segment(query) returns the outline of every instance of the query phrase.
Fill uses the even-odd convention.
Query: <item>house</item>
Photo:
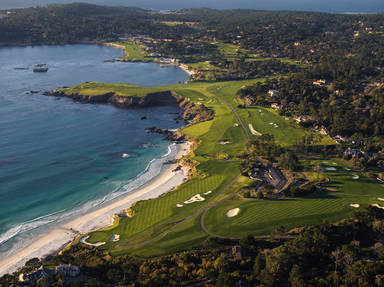
[[[43,266],[42,265],[39,269],[32,272],[28,274],[21,273],[19,276],[19,281],[22,282],[30,283],[34,285],[35,284],[37,280],[42,279],[40,278],[50,277],[52,272],[48,270]]]
[[[273,96],[277,95],[280,93],[276,90],[269,90],[268,93],[268,95],[272,97]]]
[[[245,104],[249,105],[253,105],[255,102],[255,100],[253,96],[248,94],[249,95],[246,95],[243,99],[245,103]]]
[[[313,82],[313,85],[320,86],[322,86],[326,84],[326,80],[324,79],[320,79],[318,80]]]
[[[320,134],[324,135],[328,135],[329,133],[326,127],[325,126],[321,126],[321,128],[319,130]]]
[[[80,273],[80,269],[78,266],[74,266],[69,264],[62,264],[56,267],[56,273],[58,274],[62,274],[68,277],[75,277],[79,275]]]
[[[277,103],[272,103],[271,106],[271,108],[276,109],[280,109],[283,107]]]
[[[298,115],[300,116],[295,116],[294,119],[297,123],[301,123],[308,122],[312,120],[311,116],[307,115]]]
[[[250,175],[251,180],[252,179],[255,179],[262,180],[260,173],[260,168],[254,168]]]
[[[344,151],[344,155],[346,156],[350,156],[354,158],[361,158],[359,157],[363,156],[363,152],[359,149],[356,149],[348,148]]]
[[[241,246],[240,245],[236,245],[232,247],[232,253],[236,260],[243,260],[243,250]]]
[[[340,136],[342,135],[337,135],[333,137],[332,138],[332,139],[339,143],[343,143],[346,142],[354,144],[356,143],[356,141],[350,138],[344,137]]]

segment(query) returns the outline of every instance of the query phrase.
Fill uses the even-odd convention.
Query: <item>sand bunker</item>
[[[234,123],[233,125],[234,127],[238,127],[240,125],[238,123]]]
[[[227,217],[233,217],[238,215],[240,210],[239,208],[236,208],[229,210],[226,214]]]
[[[206,199],[204,198],[199,194],[197,194],[195,195],[188,200],[183,203],[186,204],[190,204],[196,202],[204,201]]]
[[[176,204],[176,207],[180,208],[184,206],[181,204]]]
[[[125,153],[123,153],[121,157],[124,158],[128,158],[131,156],[129,154]]]
[[[263,134],[259,132],[254,129],[252,124],[247,125],[249,126],[249,129],[252,135],[260,136]]]
[[[370,206],[373,206],[380,209],[384,209],[384,207],[381,206],[377,204],[373,204]]]
[[[330,171],[336,171],[336,168],[334,167],[326,167],[325,170]]]
[[[220,141],[219,144],[224,145],[232,143],[229,141]]]
[[[355,180],[359,179],[359,175],[353,175],[351,178]]]
[[[384,201],[384,198],[379,198],[381,197],[377,198],[378,201]]]
[[[208,191],[204,193],[204,195],[208,195],[212,193],[212,191]]]
[[[352,170],[350,168],[346,167],[344,167],[344,170],[348,171]]]
[[[112,242],[116,242],[120,240],[120,235],[119,234],[115,234],[111,236],[109,241]]]
[[[81,238],[80,241],[82,243],[89,246],[98,247],[103,245],[107,243],[105,242],[90,243],[86,241],[90,236],[88,235],[86,236]]]
[[[361,207],[360,206],[359,204],[350,204],[350,207],[357,208]]]

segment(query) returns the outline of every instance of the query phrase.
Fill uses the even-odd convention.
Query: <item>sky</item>
[[[0,0],[0,8],[5,9],[46,5],[52,3],[60,3],[83,2],[105,5],[114,5],[131,6],[145,8],[150,8],[164,10],[168,10],[186,8],[191,8],[206,7],[218,9],[226,9],[247,8],[261,10],[298,10],[313,11],[336,12],[384,12],[384,0],[191,0],[104,0]]]

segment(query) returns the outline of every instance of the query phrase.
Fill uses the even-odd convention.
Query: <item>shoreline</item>
[[[90,232],[106,228],[112,225],[114,215],[127,209],[135,202],[159,197],[161,195],[173,190],[187,180],[188,168],[183,166],[181,170],[173,171],[179,164],[176,163],[167,165],[165,169],[156,177],[141,187],[129,194],[125,195],[106,205],[82,215],[58,226],[48,233],[33,243],[5,259],[0,262],[0,276],[16,271],[20,267],[24,266],[25,262],[34,257],[43,258],[53,254],[56,254],[76,239],[79,235],[83,235]],[[192,145],[190,141],[178,145],[178,151],[174,158],[178,160],[188,154]]]
[[[184,71],[189,75],[189,77],[188,81],[190,81],[192,76],[198,74],[197,72],[189,68],[186,64],[182,63],[176,64],[177,65],[171,64],[158,63],[155,61],[152,62],[162,65],[173,66],[178,67]],[[124,57],[128,57],[129,55],[124,45],[119,44],[111,42],[103,42],[102,45],[116,48],[121,49],[124,53]],[[114,60],[125,62],[129,62],[129,59],[128,61],[124,61],[120,60],[123,58],[117,58]]]

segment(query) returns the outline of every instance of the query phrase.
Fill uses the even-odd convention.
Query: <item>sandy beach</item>
[[[57,227],[46,235],[22,250],[4,260],[0,261],[0,275],[13,272],[23,265],[28,260],[35,257],[42,258],[53,253],[57,252],[80,235],[103,228],[107,227],[111,225],[113,215],[122,211],[130,207],[135,202],[142,200],[159,197],[160,195],[170,191],[184,182],[187,178],[188,169],[183,167],[181,170],[173,171],[179,164],[170,164],[160,175],[144,186],[131,194],[124,196],[116,201],[111,203],[96,210],[92,211]],[[179,144],[178,152],[175,158],[179,159],[190,152],[190,143]]]
[[[191,69],[185,64],[180,64],[179,67],[185,71],[185,72],[189,74],[189,76],[191,76],[197,74],[196,72]]]
[[[106,46],[113,47],[121,49],[124,53],[125,57],[129,56],[129,55],[124,45],[115,43],[108,42],[106,43],[101,43]]]

